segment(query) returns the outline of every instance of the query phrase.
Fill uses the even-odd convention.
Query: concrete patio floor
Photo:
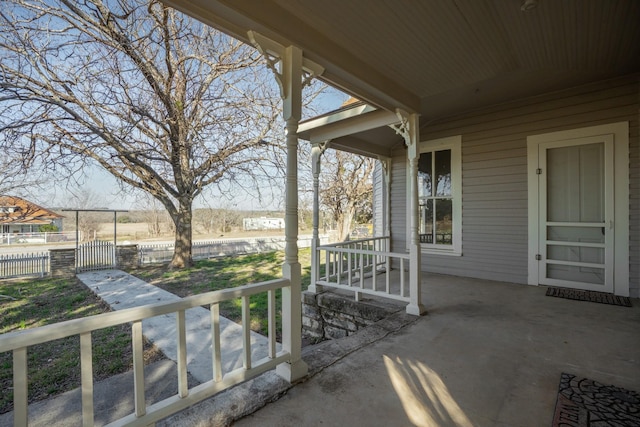
[[[640,392],[640,300],[634,299],[632,308],[546,297],[544,288],[438,275],[423,275],[423,293],[428,313],[417,321],[336,361],[306,381],[292,388],[279,400],[236,422],[235,426],[506,426],[550,426],[552,421],[560,375],[564,372]]]

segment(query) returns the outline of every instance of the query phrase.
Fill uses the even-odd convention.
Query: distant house
[[[243,230],[265,230],[284,229],[284,218],[271,218],[262,217],[258,218],[243,218]]]
[[[61,232],[63,216],[19,197],[9,196],[0,196],[0,223],[2,226],[2,233],[27,233],[40,231],[40,227],[44,225],[55,225]]]

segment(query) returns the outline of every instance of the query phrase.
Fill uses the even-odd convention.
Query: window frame
[[[446,245],[431,243],[421,243],[421,253],[432,254],[462,256],[462,162],[461,153],[462,135],[454,136],[423,141],[418,144],[418,155],[425,153],[446,150],[451,150],[451,164],[452,216],[452,245]],[[411,242],[410,220],[411,210],[407,208],[407,243]],[[407,172],[406,187],[407,200],[411,200],[410,187],[410,174]],[[409,171],[409,163],[407,159],[407,171]]]

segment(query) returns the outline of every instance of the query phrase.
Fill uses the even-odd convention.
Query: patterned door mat
[[[640,427],[640,393],[613,386],[604,385],[592,380],[584,378],[579,378],[574,375],[562,373],[559,388],[554,417],[552,427]]]
[[[550,296],[569,299],[599,303],[631,307],[632,305],[630,298],[618,296],[612,294],[601,292],[581,290],[557,287],[547,287],[546,296]]]

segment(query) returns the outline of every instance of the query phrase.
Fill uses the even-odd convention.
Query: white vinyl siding
[[[373,233],[374,237],[380,237],[385,235],[386,208],[385,210],[386,202],[386,185],[384,177],[384,171],[380,162],[378,161],[375,166],[373,174],[373,210],[374,214],[373,219]]]
[[[639,77],[634,75],[506,104],[433,123],[421,130],[421,141],[462,134],[462,195],[463,257],[454,257],[423,254],[423,270],[440,273],[527,284],[528,261],[527,172],[527,149],[526,138],[530,135],[624,121],[629,121],[630,202],[630,296],[640,297],[640,145],[638,136],[639,104]],[[394,250],[406,250],[406,150],[397,150],[393,156],[391,191],[391,227]]]

